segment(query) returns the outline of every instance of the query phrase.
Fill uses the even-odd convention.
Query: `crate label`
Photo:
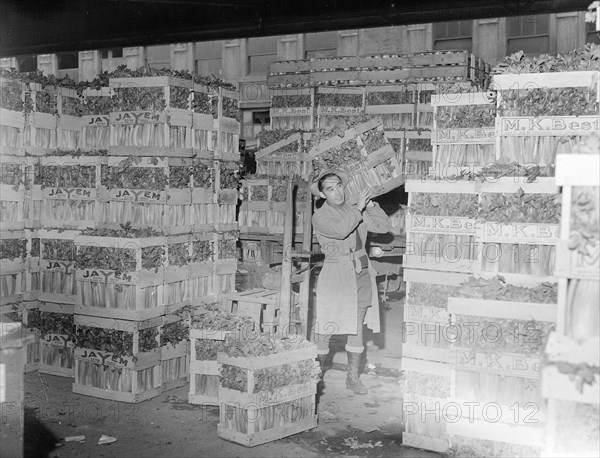
[[[164,191],[149,190],[129,189],[109,189],[109,200],[129,201],[140,202],[164,202],[166,199],[166,192]]]
[[[294,116],[307,116],[311,115],[312,108],[308,107],[287,107],[283,108],[271,108],[271,117]]]
[[[85,121],[86,121],[84,125],[86,127],[93,127],[104,126],[104,127],[109,125],[110,120],[109,116],[101,115],[95,115],[91,116],[88,116],[84,117]]]
[[[360,115],[363,111],[363,107],[357,107],[335,106],[319,106],[318,110],[320,115]]]
[[[420,233],[418,232],[444,233],[448,232],[453,233],[474,234],[479,225],[477,221],[469,218],[457,217],[420,216],[407,215],[406,220],[406,230],[411,232]]]
[[[490,222],[483,223],[483,233],[482,237],[484,241],[501,243],[508,240],[523,244],[530,242],[554,242],[559,238],[560,232],[560,228],[558,224],[538,224],[516,223],[506,224]]]
[[[114,283],[131,283],[133,279],[133,275],[127,273],[112,271],[114,270],[88,269],[79,270],[77,277],[80,280],[95,282]]]
[[[490,353],[475,352],[468,350],[455,350],[455,360],[456,368],[469,369],[478,371],[483,369],[490,372],[499,373],[506,375],[538,378],[540,369],[541,358],[537,357],[523,356],[513,354],[501,353],[494,354]]]
[[[564,117],[506,117],[500,118],[499,129],[499,135],[583,135],[598,132],[600,125],[598,116],[566,116]]]
[[[49,260],[41,261],[41,270],[46,271],[50,271],[70,273],[70,272],[74,271],[74,261],[63,261]]]
[[[435,140],[437,144],[453,143],[468,144],[473,143],[477,144],[488,143],[495,143],[495,128],[456,128],[454,129],[437,129]]]
[[[48,334],[44,336],[40,336],[40,342],[44,342],[47,344],[54,346],[66,347],[70,348],[74,348],[74,343],[66,335],[58,334]]]
[[[64,200],[95,200],[97,196],[96,189],[90,188],[69,188],[53,187],[51,188],[44,188],[42,191],[42,196],[47,199]]]
[[[448,313],[445,309],[437,307],[416,306],[406,305],[405,308],[405,321],[414,321],[436,323],[449,323],[449,317]]]
[[[115,112],[110,114],[110,120],[111,124],[127,124],[131,125],[140,124],[153,124],[161,122],[161,114],[150,111],[128,111],[124,112]]]
[[[284,386],[285,387],[276,388],[272,391],[262,391],[257,394],[257,403],[261,405],[280,402],[280,400],[288,398],[291,396],[303,394],[303,393],[310,394],[314,383],[309,382],[304,384]]]
[[[127,367],[133,363],[130,357],[117,356],[112,353],[106,353],[98,350],[78,349],[76,356],[77,359],[106,366],[121,367]]]

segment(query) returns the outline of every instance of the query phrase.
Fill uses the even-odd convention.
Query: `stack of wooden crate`
[[[548,422],[544,455],[555,457],[573,454],[580,456],[594,456],[600,443],[598,424],[600,399],[598,393],[600,359],[598,355],[599,339],[598,309],[600,268],[598,255],[600,232],[598,227],[600,170],[598,136],[590,136],[583,140],[568,154],[557,155],[556,170],[557,185],[562,186],[562,210],[561,233],[556,256],[556,273],[559,278],[559,302],[556,316],[557,324],[556,331],[549,337],[546,349],[546,364],[542,371],[542,394],[548,403]]]

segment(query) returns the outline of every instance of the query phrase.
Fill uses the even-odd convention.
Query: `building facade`
[[[0,59],[0,67],[16,67],[19,71],[32,71],[36,69],[62,77],[67,75],[76,80],[92,79],[100,71],[111,71],[123,64],[135,69],[147,63],[151,67],[194,71],[200,74],[212,74],[239,85],[242,111],[242,135],[251,145],[257,133],[269,125],[270,94],[266,84],[267,67],[273,61],[304,59],[323,57],[410,53],[433,50],[466,49],[493,66],[506,56],[521,50],[530,55],[566,53],[582,46],[587,42],[600,42],[599,36],[592,23],[585,23],[585,12],[563,13],[422,24],[277,36],[151,46],[143,46],[28,56],[18,56]]]

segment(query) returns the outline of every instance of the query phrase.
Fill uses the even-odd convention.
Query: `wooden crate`
[[[433,162],[446,165],[482,167],[495,162],[498,157],[496,153],[496,140],[494,123],[496,110],[494,98],[488,93],[467,91],[469,92],[448,94],[444,92],[435,94],[432,98],[431,102],[434,112],[432,144],[433,142]],[[448,116],[454,116],[459,115],[463,112],[470,116],[470,110],[474,110],[475,123],[481,123],[485,120],[484,113],[491,118],[487,127],[473,125],[473,127],[441,127],[448,124]],[[465,125],[462,120],[459,125]]]
[[[3,154],[17,156],[24,156],[24,141],[25,115],[21,112],[14,111],[3,108],[0,108],[0,146],[3,150]]]
[[[296,88],[289,90],[270,90],[271,101],[270,116],[270,123],[271,129],[295,130],[312,131],[315,126],[315,90],[311,88],[307,89]],[[290,96],[292,99],[288,102],[284,102],[286,106],[280,106],[279,100]],[[295,103],[295,105],[286,105],[289,103]]]
[[[158,340],[159,333],[158,328],[163,322],[163,317],[137,322],[107,319],[76,315],[75,322],[78,327],[83,326],[129,332],[133,334],[133,355],[118,355],[93,349],[79,347],[75,348],[75,382],[73,386],[73,392],[90,396],[124,402],[136,403],[159,396],[161,389],[161,353]],[[157,328],[156,339],[157,347],[150,351],[140,351],[139,345],[141,332],[151,328]]]
[[[366,86],[365,113],[368,115],[376,115],[382,118],[384,128],[394,130],[412,127],[416,124],[415,120],[416,104],[416,85],[387,85],[385,86]],[[382,98],[384,102],[393,98],[395,96],[391,94],[396,94],[395,97],[403,102],[401,103],[380,103]]]
[[[180,316],[168,314],[164,318],[163,325],[160,330],[161,334],[161,359],[162,391],[167,391],[184,385],[188,382],[189,370],[189,328],[190,324],[189,320]],[[165,338],[171,327],[175,328],[176,332],[181,332],[182,336],[174,336],[183,338],[178,342],[166,341]]]
[[[247,392],[242,392],[225,387],[222,380],[219,390],[219,396],[221,419],[218,425],[218,437],[250,447],[262,444],[314,428],[318,425],[315,410],[316,381],[285,386],[273,392],[266,391],[254,393],[255,371],[316,358],[316,345],[291,351],[279,353],[263,357],[250,358],[230,357],[223,353],[217,355],[218,364],[237,367],[247,374]]]
[[[21,324],[13,322],[5,317],[0,317],[0,337],[2,341],[2,346],[0,350],[0,404],[6,413],[0,433],[0,437],[6,450],[10,450],[12,455],[16,457],[23,457],[24,425],[24,386],[23,369],[25,364],[22,343]]]
[[[437,362],[415,359],[403,356],[401,364],[404,373],[403,418],[405,429],[403,433],[403,445],[443,453],[447,453],[449,446],[449,439],[446,428],[446,421],[441,419],[442,413],[446,406],[450,397],[451,368],[448,364]]]
[[[86,103],[81,118],[82,126],[80,138],[79,148],[84,151],[95,150],[108,150],[110,145],[110,124],[111,100],[112,90],[108,87],[103,87],[97,90],[88,88],[83,91],[83,95]]]
[[[95,176],[89,187],[59,186],[45,186],[34,181],[31,191],[31,196],[29,222],[30,226],[48,229],[61,229],[80,230],[95,227],[100,218],[100,206],[99,199],[100,172],[101,166],[106,163],[106,157],[83,156],[79,157],[71,156],[50,156],[39,158],[37,165],[41,177],[46,173],[51,173],[54,167],[64,172],[68,169],[76,170],[81,167],[94,168]]]
[[[315,103],[317,106],[317,129],[328,129],[333,127],[346,120],[350,120],[365,113],[365,92],[364,88],[327,88],[318,88]],[[352,106],[343,106],[331,105],[323,101],[321,96],[326,97],[328,94],[353,96],[360,101]]]
[[[136,270],[128,272],[119,272],[114,270],[87,268],[77,270],[78,291],[76,307],[77,314],[129,320],[138,320],[154,318],[165,313],[164,296],[165,270],[163,265],[157,266],[152,270],[146,270],[142,266],[143,249],[147,247],[166,247],[166,237],[124,238],[92,236],[79,236],[74,240],[80,252],[86,245],[118,250],[133,250],[136,261]]]
[[[294,133],[287,138],[260,149],[255,155],[257,166],[257,174],[261,175],[280,176],[289,176],[293,174],[306,178],[310,172],[310,159],[303,151],[302,145],[308,136],[300,133]]]
[[[373,196],[384,194],[399,186],[404,184],[403,168],[401,162],[397,158],[393,148],[389,144],[384,134],[380,119],[373,119],[345,131],[344,137],[334,136],[323,141],[308,151],[315,167],[315,159],[333,149],[349,141],[355,141],[360,149],[362,157],[360,161],[353,161],[339,168],[348,175],[347,194],[356,196],[360,190],[366,187],[371,187]],[[361,137],[363,135],[383,135],[386,145],[375,151],[368,151]]]
[[[40,335],[40,355],[39,372],[63,377],[74,378],[74,344],[68,335],[60,334],[50,333],[45,335]]]
[[[74,241],[75,237],[79,235],[80,231],[72,230],[49,230],[41,229],[37,232],[40,237],[41,254],[40,261],[40,278],[41,288],[39,296],[39,300],[45,302],[51,302],[67,304],[74,304],[76,300],[78,288],[77,289],[75,262],[76,249]],[[63,259],[52,259],[47,256],[52,256],[56,257],[57,253],[49,252],[49,248],[53,242],[59,243],[64,251],[60,254]]]
[[[228,335],[234,335],[236,331],[221,331],[191,328],[190,333],[190,387],[188,397],[188,402],[192,404],[219,406],[219,365],[217,362],[216,355],[214,360],[203,360],[198,358],[196,344],[202,341],[217,344],[225,341]]]

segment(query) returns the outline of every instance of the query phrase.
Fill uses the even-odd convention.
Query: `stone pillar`
[[[78,68],[79,74],[79,81],[90,81],[94,79],[102,70],[102,66],[101,55],[99,50],[91,50],[87,51],[80,51],[78,54],[78,58],[79,64]]]
[[[135,70],[145,65],[146,61],[146,55],[144,47],[140,46],[141,47],[131,47],[123,48],[123,57],[128,68]]]
[[[337,56],[341,57],[344,56],[359,56],[359,30],[346,30],[344,31],[338,31],[337,36]]]
[[[299,60],[304,59],[304,34],[295,34],[293,35],[286,35],[279,37],[277,44],[277,60]]]
[[[223,46],[223,78],[228,81],[233,82],[237,82],[248,73],[247,50],[247,39],[236,39],[232,40],[224,41]]]
[[[195,72],[195,45],[192,41],[187,43],[170,44],[170,56],[171,68],[174,70],[187,70],[191,72]]]
[[[41,55],[37,55],[37,68],[41,71],[47,76],[53,75],[58,76],[58,60],[56,54],[43,54]]]

